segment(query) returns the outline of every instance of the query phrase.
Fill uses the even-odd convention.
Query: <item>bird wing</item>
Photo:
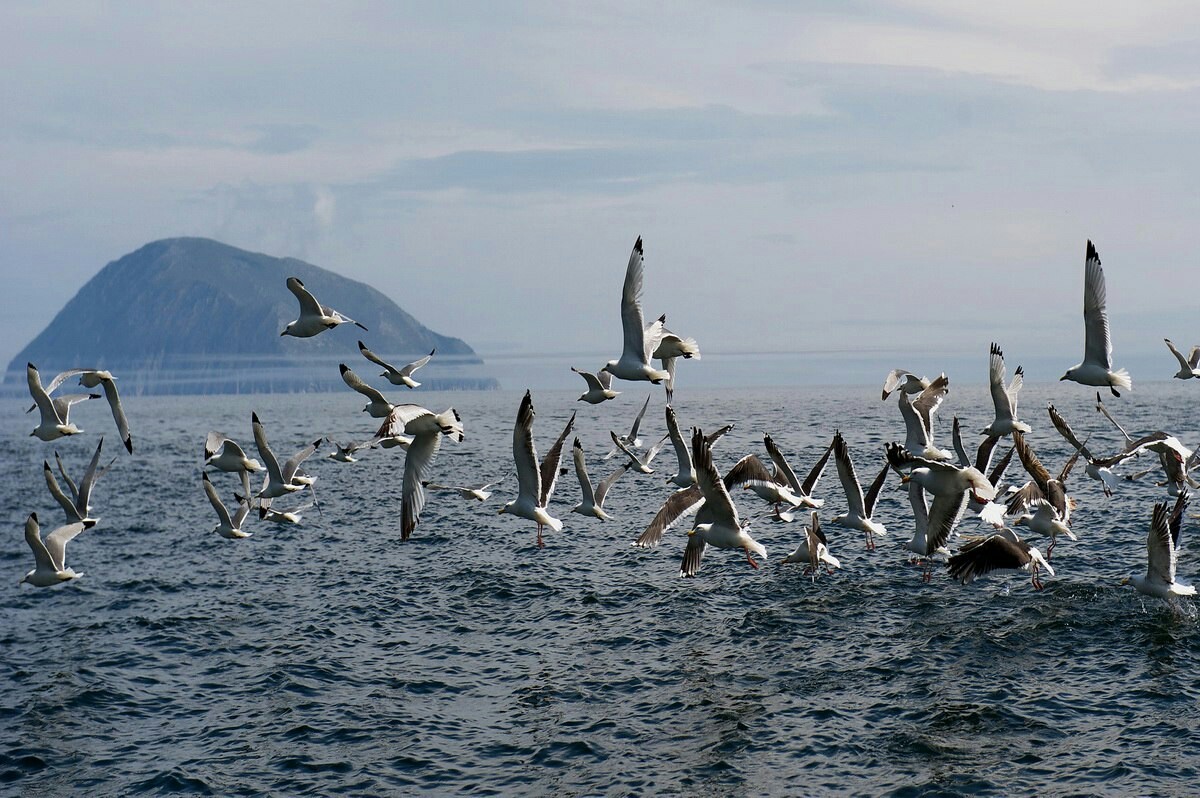
[[[825,450],[821,457],[810,471],[801,486],[801,492],[803,495],[810,496],[822,475],[833,449],[832,442]]]
[[[839,432],[834,435],[833,450],[839,476],[849,507],[850,512],[861,517],[867,517],[862,490],[858,481],[850,455],[844,439]],[[902,393],[901,398],[905,398]]]
[[[256,413],[252,413],[252,428],[257,450],[267,470],[269,480],[283,484],[284,480],[277,460],[270,448],[262,425]]]
[[[1004,383],[1006,371],[1002,352],[998,344],[992,343],[990,351],[989,370],[989,388],[994,407],[997,420],[1012,420],[1013,412],[1008,393],[1006,392]]]
[[[668,404],[665,408],[665,416],[668,435],[674,448],[678,462],[678,474],[686,474],[692,471],[692,466],[690,450],[680,431],[675,413],[672,406]]]
[[[290,458],[285,463],[282,469],[281,475],[285,484],[291,482],[295,476],[301,464],[314,453],[316,452],[325,438],[319,438],[297,452]]]
[[[1174,582],[1176,569],[1176,554],[1173,544],[1170,527],[1170,511],[1166,503],[1154,504],[1151,527],[1147,539],[1147,575],[1150,579],[1169,585]]]
[[[1031,446],[1025,441],[1024,434],[1018,430],[1013,430],[1012,437],[1017,455],[1026,471],[1031,476],[1041,492],[1045,495],[1050,479],[1050,474],[1037,457]]]
[[[74,376],[82,374],[92,370],[90,369],[77,368],[68,370],[60,373],[55,376],[45,388],[46,394],[51,394],[68,379]]]
[[[70,407],[77,403],[91,399],[99,398],[100,394],[71,394],[55,396],[51,400],[56,415],[64,425],[68,421]]]
[[[700,534],[691,534],[688,538],[681,564],[680,577],[692,577],[700,570],[702,559],[708,545]]]
[[[644,266],[642,240],[639,235],[631,253],[624,282],[621,300],[621,315],[624,340],[623,349],[625,355],[647,361],[645,349],[645,333],[641,303],[641,297],[643,288]]]
[[[1002,534],[993,534],[980,541],[966,545],[948,561],[949,572],[951,577],[967,585],[977,577],[998,569],[1022,569],[1030,560],[1028,545],[1021,541],[1015,541]]]
[[[989,435],[980,444],[977,450],[975,460],[973,466],[982,473],[986,473],[989,469],[994,449],[1002,436]],[[972,463],[964,463],[963,468]]]
[[[734,428],[734,424],[728,424],[706,435],[706,442],[711,446]]]
[[[913,403],[913,407],[919,415],[923,423],[927,438],[932,439],[932,416],[937,410],[947,394],[949,381],[947,376],[943,373],[924,388]]]
[[[768,433],[764,437],[764,445],[775,466],[777,473],[781,475],[793,492],[799,493],[802,489],[798,480],[793,470],[788,463],[782,453],[778,448]]]
[[[69,520],[78,521],[83,519],[73,501],[67,497],[58,484],[48,461],[44,461],[43,468],[44,477],[48,488],[54,498],[64,510]]]
[[[643,466],[644,462],[617,436],[615,432],[610,431],[610,436],[616,448],[628,458],[635,467]]]
[[[697,473],[697,483],[704,497],[706,509],[711,512],[716,522],[734,529],[740,529],[741,525],[737,510],[723,481],[713,463],[710,446],[706,443],[702,430],[694,427],[692,441],[693,463]]]
[[[527,389],[519,408],[513,434],[513,453],[519,488],[519,501],[540,507],[540,498],[542,494],[541,476],[532,431],[534,412],[530,393]]]
[[[391,404],[380,391],[364,382],[353,370],[343,363],[338,366],[344,381],[349,387],[372,400],[374,402],[378,402],[390,405]]]
[[[82,522],[77,522],[59,527],[44,537],[44,545],[48,555],[57,572],[65,569],[65,545],[90,526]]]
[[[939,548],[944,546],[961,518],[968,503],[968,491],[953,496],[935,495],[929,507],[927,523],[927,535],[928,546],[927,551],[931,554]]]
[[[631,443],[637,439],[641,424],[651,398],[649,394],[634,421],[627,439]]]
[[[115,380],[111,379],[101,379],[101,385],[106,399],[109,405],[121,439],[128,452],[132,455],[133,447],[128,422],[121,403]]]
[[[577,436],[573,443],[573,456],[574,466],[581,490],[583,503],[594,506],[596,502],[596,496],[587,472],[584,451]]]
[[[322,307],[312,294],[308,292],[301,280],[295,277],[289,277],[286,281],[287,288],[296,297],[299,302],[301,316],[324,316]]]
[[[602,507],[608,492],[612,486],[628,469],[628,464],[623,464],[611,474],[598,484],[595,490],[595,503],[597,507]]]
[[[642,461],[644,465],[648,466],[657,456],[669,440],[669,435],[664,435],[660,440],[651,447],[650,447]]]
[[[928,539],[929,515],[929,509],[924,488],[915,480],[909,480],[908,486],[909,501],[913,511],[916,529],[918,534]],[[927,551],[931,553],[936,547],[931,548],[927,547]]]
[[[60,474],[71,493],[72,500],[78,504],[79,490],[75,482],[69,476],[66,471],[62,460],[57,451],[55,451],[56,464]]]
[[[988,480],[994,487],[998,487],[1001,480],[1011,461],[1015,448],[1010,446],[1005,454],[988,475]],[[977,467],[977,470],[984,471]],[[988,459],[990,462],[990,453]]]
[[[207,472],[202,472],[202,479],[205,492],[213,508],[216,512],[222,525],[233,526],[230,514],[220,498],[218,493],[208,476]]]
[[[400,369],[401,376],[410,376],[414,372],[427,364],[436,351],[436,347],[427,355],[406,365]]]
[[[929,444],[929,431],[920,416],[906,394],[902,392],[898,402],[902,417],[904,421],[906,430],[906,446],[915,449],[924,450]]]
[[[1186,371],[1191,371],[1194,367],[1182,354],[1176,347],[1170,339],[1163,338],[1168,348],[1178,361],[1181,368]],[[1196,348],[1194,347],[1192,352],[1196,352]]]
[[[27,382],[30,393],[36,405],[44,419],[56,419],[57,423],[63,423],[63,417],[59,415],[54,403],[50,399],[48,392],[43,389],[40,380],[40,376],[35,366],[30,362],[27,366]]]
[[[644,548],[650,548],[658,545],[666,531],[675,525],[680,520],[698,509],[705,500],[698,486],[693,486],[672,493],[633,545]]]
[[[540,490],[538,506],[545,507],[553,493],[559,473],[559,464],[564,443],[571,431],[577,414],[573,412],[560,435],[544,457],[540,467]]]
[[[1083,363],[1099,365],[1107,370],[1111,370],[1112,347],[1106,310],[1106,285],[1100,259],[1090,239],[1087,243],[1084,290],[1085,351]]]
[[[570,367],[572,371],[578,374],[584,379],[589,391],[597,391],[604,390],[605,387],[595,373],[582,371],[574,367]],[[601,373],[607,374],[606,371]]]
[[[402,540],[408,540],[419,521],[420,515],[425,503],[425,495],[421,484],[432,460],[440,445],[442,433],[437,430],[423,432],[415,436],[406,453],[403,482],[401,529]]]
[[[872,516],[876,502],[880,493],[890,467],[885,461],[881,470],[867,491],[864,502],[864,509],[868,518]]]
[[[389,373],[396,373],[397,370],[391,365],[367,348],[361,340],[358,340],[358,346],[361,354],[370,361],[382,367]]]
[[[1096,409],[1111,423],[1115,426],[1117,430],[1121,432],[1122,436],[1126,439],[1127,443],[1133,443],[1133,438],[1129,434],[1114,418],[1103,403],[1100,393],[1097,392]]]
[[[1014,417],[1017,413],[1019,393],[1023,385],[1023,367],[1019,364],[1007,388],[1006,393],[1011,411]]]
[[[956,414],[952,422],[952,442],[960,467],[967,467],[971,464],[962,441],[961,436],[960,422]]]
[[[1081,452],[1088,461],[1092,460],[1092,456],[1083,443],[1080,442],[1070,426],[1063,416],[1058,412],[1052,403],[1047,405],[1047,410],[1053,425],[1056,429],[1071,446],[1077,451]]]
[[[911,373],[899,368],[891,371],[885,379],[882,391],[882,400],[886,400],[890,394],[898,387],[903,380],[905,376]]]
[[[1200,366],[1200,345],[1194,345],[1190,352],[1187,363],[1189,367],[1193,370]]]
[[[98,441],[97,447],[79,484],[76,504],[81,517],[87,517],[90,503],[90,494],[98,477],[97,468],[103,445],[103,436]]]

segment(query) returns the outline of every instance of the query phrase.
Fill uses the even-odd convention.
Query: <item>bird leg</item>
[[[1039,578],[1037,570],[1035,567],[1032,573],[1032,584],[1035,589],[1040,591],[1045,587]]]
[[[868,531],[866,533],[866,551],[874,551],[876,547],[875,546],[874,537],[872,532]]]
[[[753,560],[751,554],[750,549],[744,549],[746,554],[746,558],[748,562],[753,568],[758,569],[759,567],[758,563]]]
[[[538,548],[544,548],[544,543],[542,535],[542,531],[543,525],[539,523],[537,526],[537,539],[536,543]]]
[[[1051,560],[1053,550],[1055,546],[1056,542],[1056,538],[1051,538],[1051,541],[1047,549],[1046,556],[1047,561]]]

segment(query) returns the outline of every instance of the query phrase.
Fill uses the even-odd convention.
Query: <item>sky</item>
[[[1094,240],[1105,266],[1116,363],[1144,379],[1168,379],[1176,367],[1161,338],[1200,344],[1195,312],[1200,278],[1193,232],[1200,214],[1200,5],[1190,2],[771,2],[697,2],[683,3],[0,3],[0,283],[10,298],[0,319],[0,363],[15,355],[102,265],[160,237],[205,236],[270,255],[298,257],[375,286],[436,331],[462,337],[484,356],[516,362],[546,354],[593,369],[620,353],[619,296],[631,245],[640,234],[646,251],[645,309],[719,359],[743,353],[819,352],[827,370],[799,381],[838,382],[836,354],[935,373],[943,362],[980,364],[966,379],[984,381],[988,344],[997,340],[1032,380],[1053,380],[1082,357],[1082,270],[1086,239]]]

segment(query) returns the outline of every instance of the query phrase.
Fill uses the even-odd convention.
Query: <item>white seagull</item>
[[[641,409],[635,419],[627,436],[616,436],[620,443],[625,445],[626,449],[631,450],[636,450],[642,448],[643,443],[639,436],[640,425],[646,412],[651,397],[648,395]],[[622,451],[619,446],[615,446],[603,459],[610,459],[618,453]]]
[[[91,389],[102,387],[118,430],[119,435],[128,452],[132,455],[133,447],[128,422],[121,403],[114,376],[106,370],[90,369],[73,369],[57,374],[45,389],[47,394],[51,394],[68,378],[79,376],[79,385]],[[28,412],[35,408],[31,407]]]
[[[1078,541],[1077,536],[1063,520],[1057,509],[1048,501],[1044,499],[1033,499],[1027,506],[1034,512],[1021,515],[1013,522],[1015,526],[1026,525],[1032,531],[1051,540],[1046,553],[1046,560],[1050,559],[1059,535],[1064,535],[1073,541]]]
[[[989,372],[990,391],[995,411],[995,419],[980,432],[984,435],[1002,437],[1016,430],[1026,433],[1032,431],[1029,425],[1016,420],[1018,396],[1023,384],[1023,368],[1018,366],[1009,385],[1005,386],[1005,367],[1003,354],[998,344],[992,343],[990,351]]]
[[[700,516],[705,500],[698,486],[694,485],[672,493],[660,508],[648,526],[632,545],[641,548],[652,548],[659,544],[666,531],[674,526],[682,519],[697,512],[697,521],[708,520]],[[767,480],[771,478],[764,464],[756,455],[751,454],[744,457],[733,466],[723,479],[727,491],[731,491],[737,486],[751,480]],[[714,436],[710,435],[707,439],[711,445]]]
[[[48,442],[66,436],[80,433],[82,430],[69,421],[69,410],[73,404],[90,399],[99,398],[99,394],[85,394],[61,395],[52,399],[42,387],[38,370],[32,363],[27,363],[27,382],[30,393],[40,413],[40,422],[31,435]]]
[[[691,338],[684,338],[668,330],[664,326],[659,344],[652,354],[652,357],[659,360],[662,368],[668,375],[664,383],[666,394],[667,403],[672,404],[676,361],[677,358],[692,359],[699,360],[701,356],[697,342]]]
[[[586,461],[583,449],[577,436],[573,443],[573,460],[582,495],[581,502],[572,508],[572,512],[597,518],[603,521],[612,519],[603,509],[603,503],[611,487],[629,468],[628,463],[620,466],[593,489],[586,467]]]
[[[843,437],[838,430],[833,438],[832,449],[840,480],[847,500],[848,510],[846,514],[833,516],[830,523],[865,532],[867,551],[876,549],[875,536],[886,536],[887,530],[885,526],[872,519],[873,511],[888,470],[888,463],[885,464],[869,488],[865,498],[859,482],[847,447]]]
[[[56,462],[64,481],[71,493],[71,497],[67,496],[59,485],[47,460],[43,462],[44,477],[49,491],[66,513],[68,522],[88,522],[95,523],[100,519],[91,517],[90,497],[96,482],[105,474],[115,461],[115,457],[103,471],[96,472],[103,444],[102,437],[82,479],[77,485],[67,474],[58,453],[55,453]]]
[[[388,421],[402,433],[412,438],[411,444],[407,447],[403,479],[401,525],[402,540],[407,541],[419,522],[420,514],[425,503],[423,485],[427,471],[439,447],[443,435],[460,443],[465,438],[463,425],[457,411],[452,407],[438,414],[414,404],[401,404],[395,406]]]
[[[1200,378],[1200,346],[1193,346],[1189,353],[1189,357],[1185,359],[1181,353],[1169,339],[1163,338],[1169,349],[1179,362],[1180,368],[1178,372],[1173,376],[1177,379],[1181,379]]]
[[[775,466],[774,479],[788,486],[790,490],[801,502],[798,506],[816,509],[824,506],[824,500],[815,498],[811,495],[820,479],[833,449],[833,443],[829,445],[808,474],[803,483],[799,482],[792,468],[769,434],[765,434],[764,445]],[[781,515],[781,519],[787,521],[792,520]]]
[[[970,541],[956,554],[949,558],[948,565],[950,576],[968,585],[976,578],[996,570],[1022,570],[1030,573],[1033,587],[1040,591],[1044,586],[1037,573],[1043,568],[1050,576],[1054,576],[1054,570],[1038,550],[1019,538],[1013,530],[1005,528],[982,539]]]
[[[1182,516],[1187,504],[1187,497],[1180,496],[1173,511],[1169,510],[1166,503],[1159,503],[1154,505],[1150,530],[1147,539],[1147,569],[1145,575],[1132,574],[1122,580],[1122,584],[1132,584],[1136,590],[1146,595],[1168,599],[1173,596],[1191,596],[1197,594],[1194,586],[1178,582],[1176,576],[1178,545]]]
[[[840,568],[840,562],[829,553],[826,536],[821,530],[817,511],[813,511],[811,515],[811,523],[804,528],[805,536],[798,547],[783,560],[783,564],[792,563],[805,563],[804,575],[810,575],[815,580],[819,567],[823,564],[828,574],[833,574],[831,569]]]
[[[639,235],[632,251],[627,268],[621,299],[621,314],[624,339],[622,354],[618,360],[611,360],[601,369],[620,379],[635,381],[648,381],[657,384],[670,377],[667,371],[654,369],[650,364],[651,357],[661,343],[663,318],[648,327],[644,324],[641,303],[644,273],[642,240]]]
[[[680,576],[693,576],[698,572],[705,549],[709,545],[724,549],[740,548],[744,550],[747,562],[756,570],[759,566],[750,554],[755,553],[766,562],[768,556],[765,547],[753,539],[748,532],[748,524],[743,524],[724,482],[714,466],[710,448],[701,429],[694,428],[692,437],[693,459],[696,468],[698,488],[704,499],[704,519],[698,516],[689,537],[680,571]]]
[[[429,354],[398,369],[384,361],[365,346],[363,342],[359,339],[358,346],[362,355],[370,361],[386,369],[380,376],[386,377],[391,384],[398,386],[402,385],[412,389],[422,385],[412,378],[413,373],[427,364],[435,353],[437,348],[432,349]]]
[[[492,494],[491,488],[507,479],[507,475],[488,483],[474,486],[448,486],[430,482],[422,483],[426,489],[437,492],[452,492],[458,494],[463,500],[485,502]]]
[[[241,527],[249,513],[250,508],[249,501],[244,498],[240,501],[237,511],[231,516],[211,482],[206,471],[202,473],[202,477],[204,489],[213,508],[218,515],[219,523],[213,528],[213,532],[227,539],[239,539],[249,537],[251,533],[243,531]]]
[[[304,338],[313,336],[344,323],[352,323],[364,330],[368,330],[365,326],[328,307],[321,305],[305,287],[301,280],[295,277],[288,277],[286,281],[287,288],[298,299],[300,311],[298,318],[287,325],[280,335]]]
[[[532,426],[535,417],[530,391],[527,390],[519,407],[513,434],[513,453],[518,483],[518,496],[500,509],[498,514],[512,514],[535,522],[538,526],[537,545],[544,546],[541,531],[546,525],[558,533],[564,528],[560,520],[549,515],[541,499],[543,493],[542,476],[533,439]],[[557,461],[553,470],[557,477]]]
[[[914,375],[906,370],[897,368],[892,370],[887,376],[882,391],[882,400],[886,400],[892,392],[898,388],[907,394],[918,394],[929,387],[930,383],[928,379]]]
[[[588,390],[576,400],[583,401],[593,404],[599,404],[622,393],[611,389],[612,374],[602,369],[598,374],[587,372],[571,367],[572,372],[579,374],[585,380]]]
[[[631,450],[615,432],[610,431],[611,438],[615,446],[619,451],[627,456],[629,467],[643,474],[651,474],[655,471],[648,466],[653,461],[669,439],[669,435],[666,435],[661,439],[642,456]]]
[[[36,567],[28,572],[19,580],[18,585],[28,583],[38,587],[47,587],[82,576],[83,572],[77,572],[65,566],[65,548],[67,543],[83,531],[92,527],[94,522],[82,521],[59,527],[42,539],[36,513],[31,513],[25,525],[25,538],[34,555]]]
[[[352,370],[346,364],[342,363],[339,368],[343,381],[351,388],[369,399],[369,403],[362,410],[374,418],[387,418],[391,412],[394,405],[388,401],[381,392],[366,383]]]
[[[948,392],[948,377],[943,373],[918,393],[915,400],[909,400],[910,391],[901,390],[898,403],[906,429],[906,449],[930,460],[951,460],[954,453],[937,448],[933,442],[933,417]]]
[[[1121,482],[1113,472],[1088,450],[1086,442],[1080,442],[1067,422],[1051,403],[1046,406],[1052,423],[1065,440],[1073,446],[1086,461],[1085,473],[1090,477],[1100,482],[1105,495],[1111,497],[1114,488]]]
[[[1114,396],[1120,396],[1117,388],[1132,389],[1130,374],[1124,369],[1112,372],[1112,347],[1106,309],[1106,288],[1104,275],[1100,260],[1092,242],[1088,239],[1085,266],[1084,296],[1085,352],[1083,362],[1067,370],[1060,380],[1070,380],[1085,385],[1109,387]]]
[[[300,463],[320,445],[322,439],[319,439],[286,462],[287,469],[282,469],[270,447],[266,437],[264,428],[255,411],[252,415],[252,425],[254,440],[267,472],[263,487],[255,497],[260,500],[277,498],[303,489],[305,485],[293,480]]]
[[[665,418],[669,438],[673,446],[677,459],[678,465],[676,473],[667,479],[668,484],[673,484],[680,488],[689,488],[696,484],[695,470],[692,461],[690,444],[682,437],[675,412],[672,406],[668,403],[665,407]],[[710,446],[733,429],[733,425],[727,425],[706,436]]]

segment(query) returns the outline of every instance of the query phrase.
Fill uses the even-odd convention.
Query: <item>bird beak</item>
[[[1129,577],[1124,577],[1120,582],[1120,586],[1125,586],[1130,585],[1131,581]]]
[[[1062,381],[1067,379],[1066,375],[1060,377],[1059,381]]]
[[[286,329],[284,332],[283,330],[280,334],[281,337],[285,335],[286,335]]]
[[[910,482],[911,480],[911,476],[909,475],[901,475],[901,484],[906,484]]]
[[[693,528],[687,533],[689,537],[694,535],[696,532],[696,530],[697,529]]]

